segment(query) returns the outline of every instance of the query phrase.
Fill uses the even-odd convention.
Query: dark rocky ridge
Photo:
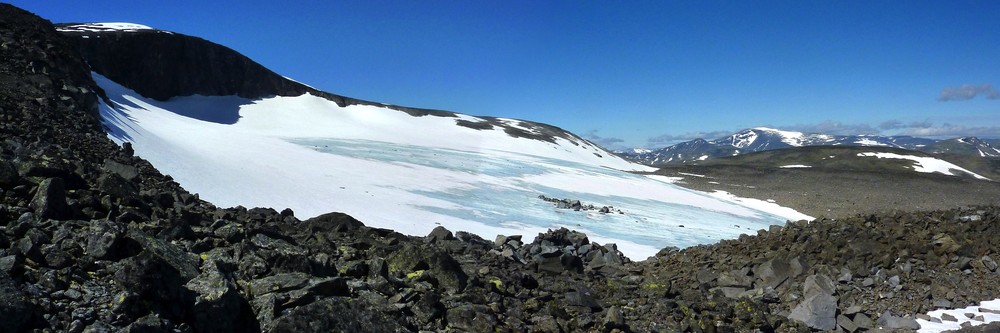
[[[996,287],[1000,207],[856,216],[848,219],[793,223],[739,239],[681,250],[667,249],[644,262],[629,262],[612,246],[593,244],[582,234],[564,229],[546,232],[530,243],[517,236],[499,236],[493,241],[440,228],[423,238],[365,226],[347,215],[332,213],[301,222],[290,210],[231,208],[221,210],[191,195],[143,161],[107,140],[92,110],[96,97],[92,90],[68,89],[31,78],[33,64],[49,69],[45,77],[73,88],[92,84],[48,22],[8,5],[0,5],[0,75],[11,78],[0,90],[5,129],[0,134],[0,332],[217,332],[370,331],[655,332],[808,331],[807,324],[789,321],[788,314],[821,328],[829,327],[830,314],[843,330],[865,329],[877,322],[907,324],[887,313],[903,315],[950,303],[955,306],[1000,296]],[[796,311],[806,302],[824,311]]]

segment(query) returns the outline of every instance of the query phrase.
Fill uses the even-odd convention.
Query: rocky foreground
[[[0,7],[0,332],[42,331],[61,332],[327,332],[336,331],[407,332],[413,331],[524,332],[698,332],[843,330],[851,332],[879,328],[914,328],[914,314],[940,307],[957,307],[1000,297],[996,259],[1000,261],[1000,207],[990,207],[858,216],[840,220],[799,221],[717,244],[679,250],[669,248],[642,262],[631,262],[612,246],[590,243],[584,234],[562,229],[539,235],[499,236],[493,240],[439,228],[422,238],[366,226],[347,215],[333,213],[302,221],[290,210],[218,208],[189,193],[141,159],[105,138],[96,106],[101,94],[80,56],[46,21],[6,4]]]

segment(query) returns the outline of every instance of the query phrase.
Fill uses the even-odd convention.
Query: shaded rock
[[[895,329],[905,329],[916,330],[920,328],[920,326],[915,319],[910,318],[898,317],[894,315],[891,312],[887,311],[876,321],[878,325],[884,328]]]
[[[461,265],[451,256],[442,250],[421,245],[414,245],[408,243],[387,258],[389,272],[401,275],[409,274],[423,269],[434,278],[440,286],[455,292],[464,290],[467,284],[468,276],[462,269]]]
[[[310,277],[306,273],[282,273],[251,281],[249,287],[250,293],[255,296],[260,296],[265,294],[281,292],[304,288],[308,285]]]
[[[854,322],[860,329],[869,330],[875,327],[875,323],[870,317],[863,313],[857,313],[854,318]]]
[[[834,295],[836,292],[836,287],[833,281],[828,276],[820,274],[808,276],[803,285],[803,293],[806,298],[816,295]]]
[[[843,315],[838,315],[836,320],[838,325],[843,329],[849,332],[854,332],[859,329],[858,325],[852,320],[846,316],[842,314]]]
[[[120,258],[121,256],[120,250],[125,231],[118,224],[106,221],[94,221],[91,225],[92,230],[87,236],[86,251],[87,255],[94,259],[100,260]]]
[[[183,278],[185,282],[200,274],[198,267],[199,258],[195,255],[189,253],[175,245],[163,241],[150,236],[136,229],[129,229],[126,236],[140,245],[141,249],[151,255],[159,258],[172,267]]]
[[[18,332],[22,330],[31,318],[35,310],[33,306],[28,300],[25,294],[18,289],[17,284],[6,272],[0,271],[0,332]]]
[[[981,261],[985,268],[992,272],[996,271],[998,266],[996,262],[989,256],[982,256]]]
[[[449,326],[455,328],[471,332],[492,332],[497,323],[496,318],[490,314],[487,307],[480,305],[462,305],[447,310],[446,318]]]
[[[362,298],[354,299],[342,297],[329,297],[293,309],[276,319],[268,332],[281,333],[326,332],[411,332],[402,324],[403,320],[388,311],[384,311]]]
[[[566,293],[565,298],[566,305],[587,308],[595,312],[600,311],[602,307],[598,300],[596,298],[594,292],[588,288],[580,288],[580,290]]]
[[[428,242],[434,243],[435,242],[450,240],[454,240],[455,238],[452,232],[442,226],[436,226],[425,239]]]
[[[755,277],[760,280],[764,287],[776,288],[780,285],[792,275],[791,267],[787,260],[777,258],[773,258],[753,268],[753,272]]]
[[[247,311],[245,302],[238,292],[233,282],[228,279],[215,261],[206,261],[202,266],[202,273],[186,283],[185,287],[196,295],[192,311],[194,318],[192,325],[197,331],[208,332],[241,331],[248,331],[250,328]]]
[[[42,218],[61,219],[69,216],[68,206],[66,202],[65,183],[61,178],[47,178],[38,185],[35,195],[31,201],[31,205],[36,215]]]
[[[826,294],[818,294],[807,298],[794,308],[788,316],[789,319],[799,321],[813,328],[821,330],[834,330],[837,326],[836,316],[837,306],[837,298]]]
[[[139,171],[137,167],[116,162],[115,160],[105,159],[102,166],[102,170],[108,173],[112,173],[117,175],[129,182],[135,181],[139,175]]]

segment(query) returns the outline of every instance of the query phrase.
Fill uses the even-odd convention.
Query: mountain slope
[[[808,146],[760,152],[716,159],[690,164],[664,166],[655,174],[673,178],[676,183],[689,188],[705,191],[724,191],[744,197],[775,202],[813,216],[842,217],[878,211],[934,209],[968,205],[1000,205],[1000,183],[980,180],[982,176],[926,154],[894,148],[836,146]],[[976,160],[989,161],[978,157],[969,157]]]
[[[899,148],[935,154],[943,153],[973,155],[983,157],[1000,157],[1000,150],[991,145],[987,140],[981,140],[974,137],[939,140],[906,136],[887,136],[865,135],[843,136],[838,135],[812,134],[759,127],[741,131],[726,137],[710,141],[697,139],[654,150],[627,151],[617,152],[621,156],[635,162],[653,166],[688,163],[716,158],[784,148],[808,146],[850,146]]]
[[[391,228],[409,234],[426,234],[439,225],[452,229],[472,231],[486,237],[509,233],[530,234],[561,226],[587,231],[596,241],[617,243],[622,251],[635,258],[645,258],[667,245],[686,246],[711,242],[770,225],[809,217],[771,204],[752,208],[733,198],[722,199],[624,171],[653,170],[622,159],[577,136],[553,126],[514,119],[472,116],[449,112],[384,106],[379,103],[344,103],[334,95],[307,89],[305,94],[289,96],[174,96],[164,101],[146,97],[127,86],[128,82],[156,81],[161,75],[198,75],[182,70],[176,73],[147,69],[141,60],[116,64],[138,68],[105,70],[107,73],[134,71],[124,84],[104,76],[98,67],[93,76],[109,96],[101,111],[110,136],[118,143],[129,142],[138,154],[202,197],[218,205],[288,207],[301,216],[314,216],[331,211],[345,212],[372,225]],[[171,41],[185,36],[146,29],[80,32],[80,24],[60,28],[69,36],[88,46],[82,50],[87,59],[108,54],[87,48],[105,46],[118,49],[114,41],[163,37]],[[611,215],[593,210],[562,210],[538,196],[579,200],[589,205],[615,207]],[[240,83],[240,87],[268,87],[273,75],[264,73],[257,83]],[[217,89],[214,82],[194,90],[200,93],[232,92]],[[221,50],[215,46],[201,46],[212,53]],[[225,74],[213,79],[226,83]],[[144,52],[157,52],[146,46]],[[170,51],[155,57],[168,57]],[[215,54],[222,58],[239,57]]]

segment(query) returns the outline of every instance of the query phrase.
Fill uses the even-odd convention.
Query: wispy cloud
[[[601,146],[607,149],[611,149],[613,150],[626,148],[620,145],[625,141],[623,139],[615,137],[603,137],[597,134],[598,130],[591,130],[580,135],[585,139]]]
[[[1000,137],[1000,127],[994,126],[984,126],[980,127],[972,126],[955,125],[944,123],[945,124],[935,125],[924,127],[913,127],[901,129],[898,134],[905,135],[923,137],[946,138],[974,136],[988,138],[996,138]]]
[[[969,100],[981,95],[988,99],[1000,99],[1000,94],[990,83],[978,85],[967,84],[957,87],[947,87],[942,90],[938,98],[939,101],[958,101]]]
[[[883,130],[892,130],[912,128],[929,128],[934,127],[934,124],[928,121],[916,122],[905,123],[901,121],[897,120],[891,120],[882,123],[878,125],[878,129]]]
[[[841,135],[878,134],[879,130],[867,124],[846,124],[841,122],[831,121],[825,121],[820,123],[810,124],[800,124],[787,127],[787,129],[807,133],[822,134]]]
[[[726,131],[697,132],[691,132],[680,134],[665,134],[646,139],[650,146],[665,146],[690,140],[699,139],[713,140],[727,136],[735,132],[736,131]]]

